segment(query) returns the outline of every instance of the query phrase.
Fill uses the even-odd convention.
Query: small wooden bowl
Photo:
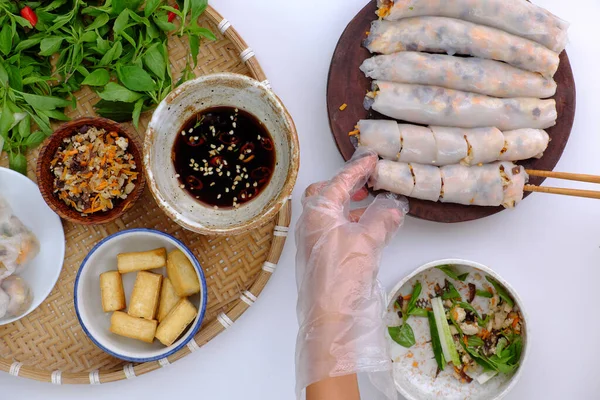
[[[145,176],[143,172],[143,161],[141,147],[136,136],[127,132],[123,126],[111,120],[97,117],[84,117],[63,124],[43,143],[38,157],[36,173],[39,189],[46,203],[62,218],[78,224],[89,225],[105,224],[118,218],[128,210],[142,194],[145,186]],[[63,140],[75,134],[85,125],[117,132],[122,136],[128,139],[129,143],[128,151],[133,155],[135,161],[138,174],[134,189],[125,200],[116,201],[113,209],[103,212],[98,212],[84,216],[54,195],[54,177],[50,169],[50,163]]]

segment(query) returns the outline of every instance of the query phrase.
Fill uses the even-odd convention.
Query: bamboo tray
[[[57,384],[100,384],[127,379],[159,369],[188,355],[229,327],[255,302],[274,271],[284,246],[291,217],[290,200],[276,218],[260,228],[239,236],[223,237],[204,236],[185,230],[173,222],[159,209],[147,188],[133,208],[122,217],[111,223],[98,226],[85,226],[63,221],[67,245],[64,266],[57,285],[42,305],[26,317],[14,323],[0,327],[0,370],[16,376]],[[185,243],[197,256],[204,270],[208,286],[208,305],[202,328],[188,346],[166,359],[140,364],[131,364],[110,356],[95,346],[82,331],[75,314],[73,303],[74,280],[81,262],[96,242],[114,232],[137,227],[149,227],[169,233]],[[198,22],[218,35],[215,42],[202,41],[196,75],[228,71],[248,75],[268,85],[266,78],[252,51],[227,20],[209,6]],[[185,66],[187,44],[178,37],[170,37],[169,52],[175,81]],[[84,87],[77,95],[79,107],[68,114],[72,118],[94,114],[93,106],[99,99],[95,93]],[[137,130],[130,124],[124,124],[132,132],[137,132],[142,138],[151,117],[147,112],[141,119]],[[28,157],[28,176],[34,180],[37,151],[31,151]],[[8,166],[7,158],[3,156],[0,160],[0,166]]]

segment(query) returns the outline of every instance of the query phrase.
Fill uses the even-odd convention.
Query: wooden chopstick
[[[549,187],[541,187],[529,184],[524,186],[524,191],[547,193],[587,198],[600,199],[600,191],[561,188]],[[526,169],[527,174],[531,176],[543,177],[560,179],[583,182],[594,183],[600,184],[600,176],[583,174],[558,172],[551,171],[533,170]]]
[[[600,184],[600,176],[574,173],[569,173],[550,171],[534,170],[526,169],[527,174],[531,176],[543,177],[560,179],[576,181],[594,183]]]
[[[575,189],[558,188],[550,187],[540,187],[533,185],[525,185],[524,188],[525,191],[547,193],[565,195],[569,196],[582,197],[587,198],[600,199],[600,191],[595,191]]]

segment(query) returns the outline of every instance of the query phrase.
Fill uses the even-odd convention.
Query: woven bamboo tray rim
[[[204,237],[182,229],[173,222],[160,210],[146,188],[144,194],[132,209],[141,209],[130,221],[125,217],[110,224],[93,227],[96,236],[104,237],[115,231],[132,228],[131,224],[139,224],[142,219],[151,220],[150,225],[163,231],[174,230],[174,236],[181,240],[181,235],[187,238],[186,245],[194,244],[195,253],[199,258],[208,278],[214,278],[201,258],[213,253],[210,260],[214,262],[216,257],[225,257],[218,263],[240,261],[233,268],[238,274],[232,283],[225,280],[223,288],[209,286],[209,309],[211,295],[216,298],[217,306],[212,312],[212,318],[206,318],[200,330],[188,345],[173,355],[158,361],[136,364],[114,359],[94,346],[94,350],[100,351],[94,360],[81,359],[86,352],[91,342],[83,333],[73,311],[70,320],[63,323],[57,314],[61,311],[54,303],[57,297],[65,297],[64,292],[68,293],[72,309],[73,278],[79,268],[79,262],[71,266],[66,258],[60,278],[51,295],[28,317],[0,328],[0,370],[15,376],[56,384],[102,384],[132,378],[164,367],[194,352],[229,327],[256,301],[269,280],[276,267],[284,247],[291,219],[291,203],[289,199],[275,218],[264,226],[244,235],[226,238]],[[271,87],[253,51],[225,18],[209,6],[199,20],[202,25],[210,27],[217,36],[216,44],[202,43],[196,75],[224,71],[243,73]],[[66,364],[69,368],[81,371],[70,372],[68,368],[39,368],[18,360],[11,354],[28,346],[19,339],[24,336],[50,336],[50,342],[60,342],[60,338],[45,330],[47,321],[37,324],[36,313],[44,307],[56,308],[43,317],[57,318],[57,330],[75,326],[82,333],[75,332],[77,343],[87,341],[83,349],[62,349],[54,350],[70,359],[79,359]],[[95,115],[91,106],[99,98],[87,88],[83,88],[78,95],[78,109],[68,114],[73,118],[83,115]],[[185,48],[183,40],[171,36],[169,40],[169,52],[175,80],[185,63],[185,57],[173,57],[171,48],[174,41],[181,56]],[[87,228],[64,221],[65,230],[85,238]],[[35,181],[35,163],[38,151],[32,151],[28,158],[28,176]],[[144,115],[140,121],[138,132],[142,137],[150,118],[149,114]],[[0,165],[7,166],[6,156],[1,156]],[[81,243],[77,236],[71,245],[77,247]],[[156,223],[157,208],[162,215],[162,219]],[[216,276],[225,271],[230,272],[227,267],[217,271]],[[129,129],[136,132],[130,124],[124,124]],[[76,254],[83,258],[91,246],[82,254]],[[254,280],[250,279],[248,274],[254,274]],[[251,268],[245,271],[241,266]],[[228,254],[220,255],[220,250]]]

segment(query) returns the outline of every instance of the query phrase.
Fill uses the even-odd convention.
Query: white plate
[[[43,199],[36,184],[21,174],[5,168],[0,168],[0,193],[8,202],[14,213],[37,237],[40,243],[40,252],[29,264],[23,272],[19,274],[30,285],[33,295],[33,300],[31,305],[25,313],[17,317],[5,318],[0,318],[0,325],[4,325],[15,321],[27,315],[37,308],[46,298],[50,294],[58,279],[63,266],[65,250],[65,238],[63,228],[60,219],[47,205]]]
[[[469,384],[462,383],[453,377],[453,369],[448,367],[435,378],[437,367],[430,341],[431,337],[427,318],[412,317],[407,320],[414,332],[416,344],[408,350],[396,343],[386,334],[393,363],[393,375],[397,390],[408,400],[500,400],[515,386],[521,375],[528,355],[529,321],[520,298],[514,289],[501,277],[488,267],[475,262],[458,259],[445,259],[425,264],[400,281],[389,294],[386,318],[386,325],[391,326],[400,325],[400,319],[393,310],[393,304],[399,294],[405,295],[410,294],[416,281],[420,281],[423,286],[420,298],[425,298],[434,292],[433,288],[436,282],[443,286],[444,279],[449,279],[464,297],[468,291],[465,286],[469,282],[481,287],[487,274],[498,281],[508,292],[520,310],[524,320],[522,329],[523,347],[519,368],[511,375],[498,375],[481,386],[475,379]],[[464,283],[449,278],[435,266],[452,264],[459,273],[469,272],[469,276]],[[472,303],[486,312],[487,299],[477,297]]]

